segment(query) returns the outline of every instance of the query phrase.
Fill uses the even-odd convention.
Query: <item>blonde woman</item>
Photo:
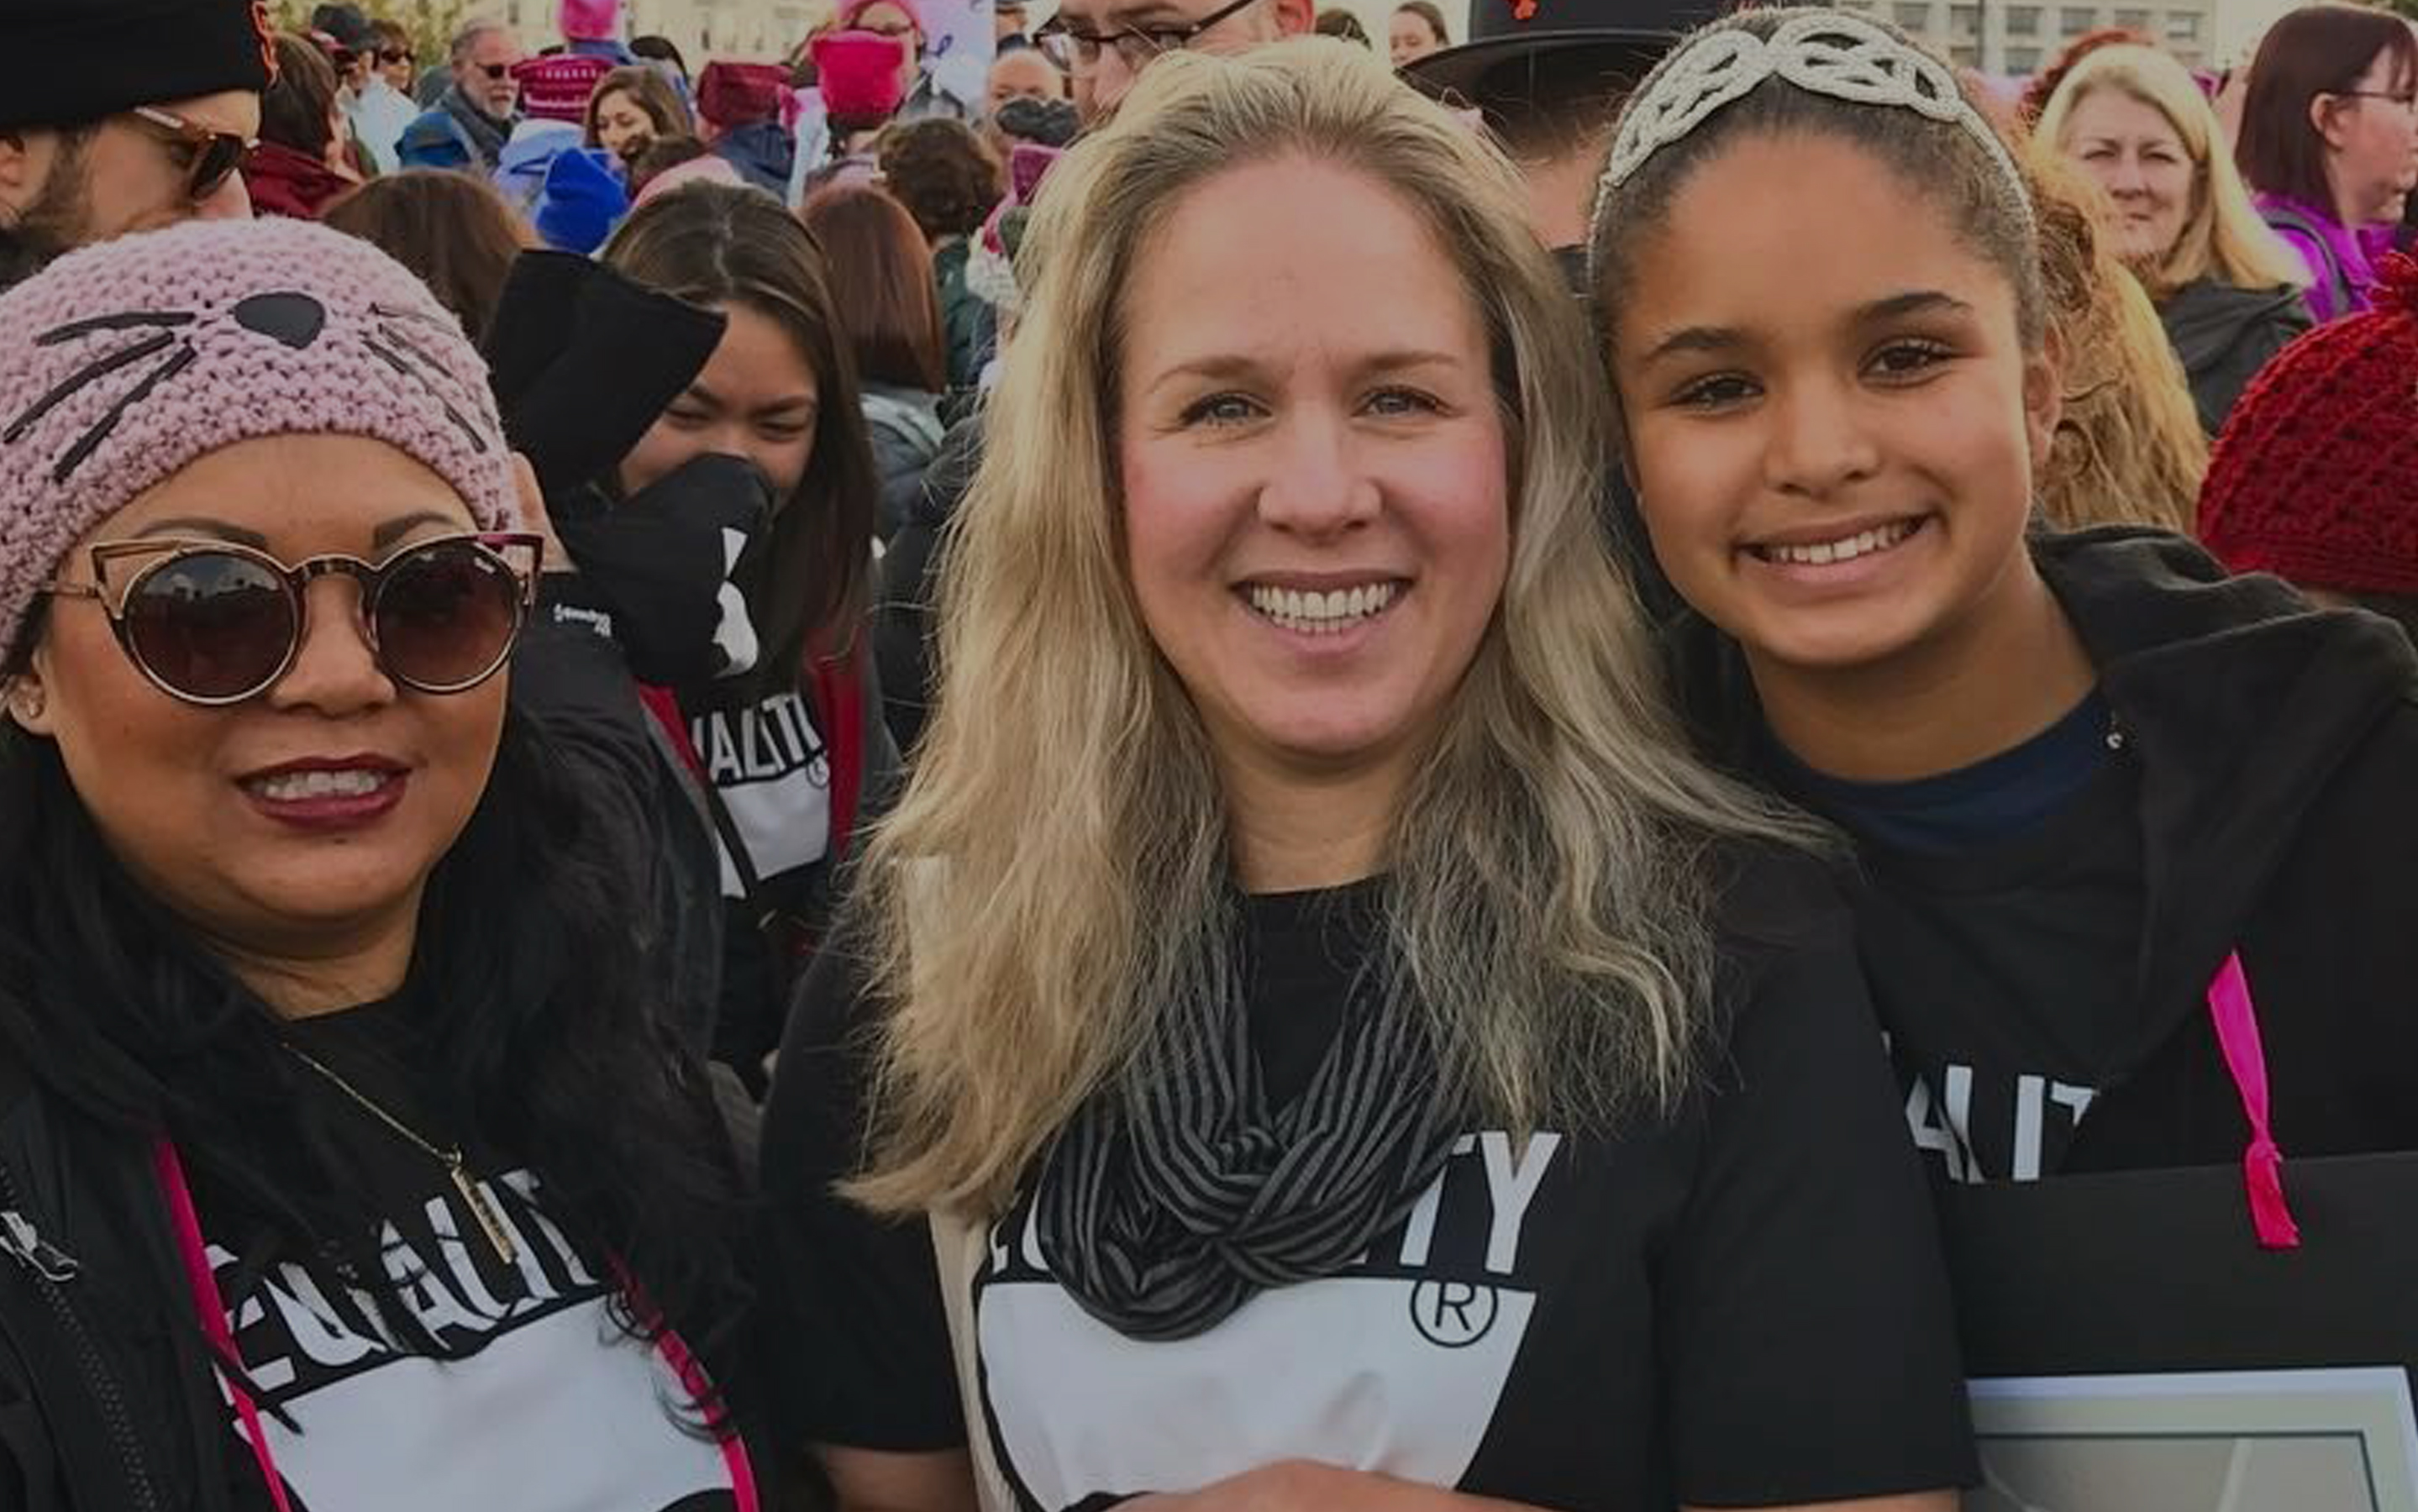
[[[2184,372],[2149,298],[2120,259],[2099,192],[2072,162],[2036,138],[2019,148],[2019,160],[2033,204],[2050,331],[2058,358],[2059,403],[2049,452],[2033,480],[2041,516],[2062,530],[2115,524],[2149,525],[2189,536],[2194,530],[2196,501],[2208,466],[2209,447]]]
[[[2092,53],[2066,76],[2046,105],[2037,136],[2077,163],[2106,191],[2114,208],[2107,224],[2115,248],[2150,295],[2189,381],[2201,426],[2212,436],[2251,376],[2311,321],[2303,289],[2310,277],[2304,265],[2261,221],[2228,151],[2212,108],[2181,63],[2154,48],[2121,44]]]
[[[791,1415],[790,1438],[816,1443],[844,1506],[1104,1505],[1321,1507],[1829,1505],[1943,1512],[1973,1467],[1939,1268],[1884,1057],[1827,884],[1785,821],[1682,755],[1631,598],[1593,523],[1607,410],[1583,330],[1504,160],[1361,51],[1311,42],[1235,59],[1170,56],[1056,172],[1027,246],[1033,286],[943,589],[941,697],[904,801],[865,856],[858,907],[801,1002],[768,1124],[776,1320],[831,1384]]]

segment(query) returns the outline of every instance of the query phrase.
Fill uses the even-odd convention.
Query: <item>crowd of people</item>
[[[390,1509],[1785,1507],[1945,1512],[1982,1476],[1964,1379],[1975,1290],[1937,1222],[1958,1193],[2102,1173],[2227,1168],[2243,1247],[2301,1245],[2294,1162],[2418,1149],[2418,942],[2390,881],[2418,838],[2418,31],[2388,11],[2325,0],[2288,13],[2232,75],[2199,75],[2136,33],[2092,33],[2029,81],[1962,72],[1863,9],[1477,0],[1466,40],[1413,0],[1379,41],[1298,0],[1066,0],[1039,25],[1000,3],[986,89],[966,86],[914,0],[844,0],[785,63],[685,59],[602,0],[560,0],[558,39],[473,19],[439,60],[350,4],[278,33],[250,0],[25,0],[0,22],[0,1508]]]

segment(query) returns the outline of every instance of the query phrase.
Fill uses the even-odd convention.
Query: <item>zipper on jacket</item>
[[[139,1512],[157,1512],[160,1504],[120,1386],[108,1371],[96,1342],[63,1288],[80,1274],[80,1263],[42,1237],[22,1212],[22,1199],[11,1170],[0,1161],[0,1248],[24,1267],[72,1344],[79,1371],[100,1409],[107,1435],[115,1447]]]
[[[12,1208],[0,1212],[0,1251],[4,1251],[46,1281],[55,1284],[73,1280],[81,1270],[78,1262],[44,1239],[22,1214]]]

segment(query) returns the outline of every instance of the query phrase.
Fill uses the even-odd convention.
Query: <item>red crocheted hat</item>
[[[2372,312],[2330,322],[2302,336],[2271,360],[2239,399],[2216,442],[2199,502],[2199,531],[2206,545],[2234,572],[2268,571],[2303,586],[2351,592],[2418,596],[2418,264],[2397,254],[2386,260]]]
[[[698,76],[696,88],[697,115],[725,131],[758,123],[781,121],[788,86],[788,70],[770,64],[715,61],[708,64]]]

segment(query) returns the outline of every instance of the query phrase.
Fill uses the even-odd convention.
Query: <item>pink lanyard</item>
[[[2229,954],[2209,986],[2207,998],[2220,1047],[2252,1130],[2252,1138],[2243,1158],[2244,1180],[2255,1229],[2262,1248],[2293,1249],[2301,1244],[2300,1231],[2287,1205],[2282,1182],[2282,1154],[2272,1134],[2267,1070],[2256,1011],[2238,953]]]
[[[164,1195],[193,1301],[206,1336],[227,1362],[240,1361],[222,1296],[207,1260],[197,1214],[174,1144],[164,1137],[154,1141],[154,1169]],[[276,1512],[293,1512],[253,1400],[222,1368],[221,1376],[264,1479]],[[723,1439],[720,1445],[732,1486],[736,1512],[761,1512],[750,1459],[743,1443],[734,1433]],[[666,1329],[658,1342],[661,1353],[693,1400],[704,1400],[709,1382],[702,1367],[679,1336]],[[634,1299],[634,1313],[647,1317],[646,1305],[617,1261],[614,1272]]]

